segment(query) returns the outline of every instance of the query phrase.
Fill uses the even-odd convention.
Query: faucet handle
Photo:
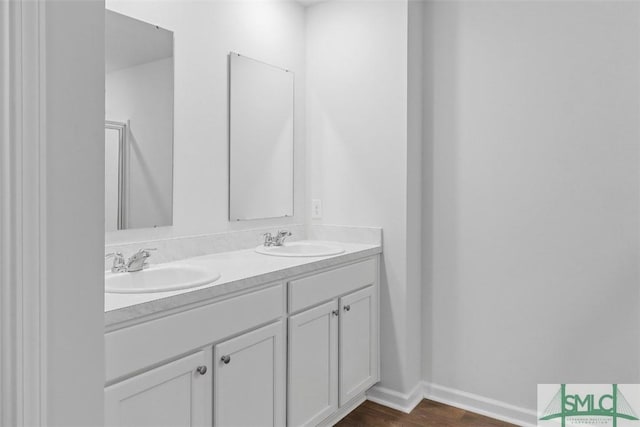
[[[116,262],[124,261],[124,256],[122,252],[111,252],[113,253],[109,253],[105,254],[105,259],[109,259],[113,257],[114,259],[114,264],[118,263]]]
[[[150,253],[151,251],[155,251],[158,249],[156,248],[141,248],[130,258],[133,258],[139,256],[146,258],[150,257],[151,254]]]
[[[272,246],[274,242],[274,238],[271,232],[268,232],[263,234],[264,240],[264,246]]]
[[[276,237],[275,238],[275,245],[277,246],[281,246],[283,245],[286,238],[292,235],[291,231],[285,230],[279,230]]]
[[[105,259],[108,259],[112,257],[123,257],[123,254],[120,252],[111,252],[113,253],[109,253],[105,254]]]
[[[148,262],[147,259],[151,256],[150,252],[152,251],[156,251],[158,249],[156,248],[144,248],[146,249],[141,249],[137,252],[143,257],[143,267],[144,267],[148,266]]]
[[[125,260],[123,254],[120,252],[115,252],[113,253],[109,253],[105,255],[105,259],[108,259],[112,257],[114,258],[111,270],[113,272],[118,272],[122,271],[125,265]]]

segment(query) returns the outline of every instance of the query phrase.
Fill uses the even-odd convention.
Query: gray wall
[[[536,383],[640,382],[639,363],[639,174],[639,4],[634,2],[430,2],[425,11],[425,82],[424,216],[423,376],[427,381],[531,409],[536,407]]]
[[[46,169],[46,197],[44,233],[45,245],[42,249],[46,287],[46,302],[42,314],[47,336],[45,376],[47,403],[44,424],[52,426],[94,426],[103,424],[104,348],[104,291],[103,287],[104,217],[104,1],[55,1],[46,4],[46,52],[44,81],[46,122],[43,130],[46,141],[45,159]]]

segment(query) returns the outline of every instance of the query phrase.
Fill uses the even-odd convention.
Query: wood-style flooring
[[[336,426],[345,427],[377,426],[392,427],[416,427],[420,426],[433,427],[510,427],[515,425],[436,402],[424,399],[409,415],[377,404],[367,400],[339,422]]]

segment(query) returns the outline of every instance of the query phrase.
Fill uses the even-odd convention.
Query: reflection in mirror
[[[292,72],[243,56],[231,53],[230,61],[230,220],[243,220],[293,216],[293,164],[294,76]]]
[[[124,158],[124,153],[126,129],[126,124],[117,122],[105,121],[105,227],[106,231],[112,231],[124,228],[123,222],[124,218],[124,192],[121,187],[124,183],[124,175],[125,171]]]
[[[106,9],[105,14],[105,107],[106,113],[105,136],[105,231],[172,225],[173,211],[173,93],[173,32]]]

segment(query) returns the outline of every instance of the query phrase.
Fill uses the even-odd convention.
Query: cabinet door
[[[377,314],[377,296],[375,288],[372,286],[345,296],[340,299],[340,404],[341,406],[360,393],[366,390],[378,380],[378,337]]]
[[[208,371],[211,366],[211,350],[198,352],[105,388],[105,426],[116,426],[156,427],[165,426],[205,426],[211,424],[211,400],[212,374]]]
[[[288,426],[315,425],[334,412],[338,406],[337,368],[338,358],[338,304],[336,300],[289,317],[289,376],[288,399]]]
[[[285,424],[285,359],[284,322],[280,321],[221,343],[214,347],[214,406],[213,410],[214,426],[226,427],[281,426]]]

